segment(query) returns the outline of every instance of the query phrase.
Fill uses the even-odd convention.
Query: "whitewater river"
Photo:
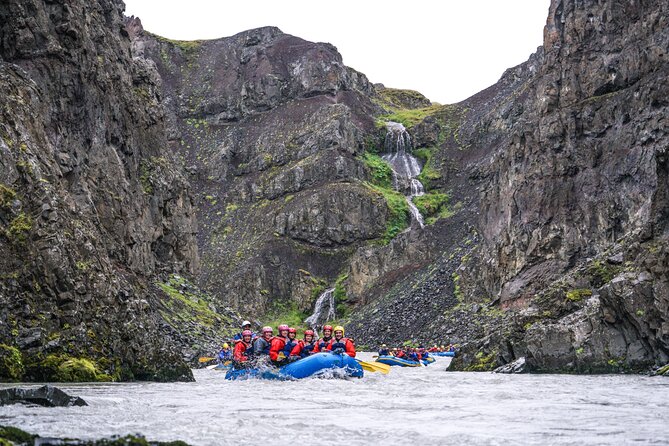
[[[71,437],[86,439],[140,433],[153,440],[183,440],[192,445],[334,445],[338,446],[411,444],[432,445],[562,444],[587,445],[669,444],[669,379],[657,377],[610,375],[598,376],[538,375],[498,375],[487,373],[457,373],[445,371],[449,358],[439,358],[436,363],[424,368],[394,368],[389,375],[367,373],[361,380],[308,379],[294,382],[258,381],[231,382],[224,379],[224,373],[204,370],[194,371],[197,383],[150,383],[58,385],[70,394],[81,396],[89,403],[88,407],[56,408],[29,407],[20,405],[0,407],[0,424],[12,425],[42,436]],[[371,359],[371,354],[360,354],[361,359]]]

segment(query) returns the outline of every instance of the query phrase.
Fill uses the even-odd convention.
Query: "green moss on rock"
[[[21,353],[17,348],[4,344],[0,344],[0,381],[19,381],[22,377],[25,371]]]
[[[432,224],[439,218],[445,218],[450,217],[453,213],[449,206],[448,207],[450,195],[442,193],[426,193],[425,195],[419,196],[413,198],[413,202],[424,217],[427,224]]]
[[[413,150],[413,154],[422,161],[423,165],[420,173],[417,178],[420,180],[426,190],[430,190],[434,188],[434,183],[442,178],[441,174],[433,165],[433,149],[427,148]]]
[[[58,381],[63,382],[86,382],[109,381],[112,379],[107,375],[100,373],[96,364],[90,360],[82,358],[72,358],[65,361],[59,365],[56,376]]]
[[[390,189],[392,188],[392,183],[393,175],[391,166],[379,156],[369,152],[365,152],[361,158],[369,170],[372,184],[385,188]]]
[[[5,426],[0,426],[0,440],[7,442],[3,444],[15,445],[34,445],[34,439],[38,436],[32,435],[20,429],[15,427]],[[3,445],[1,441],[0,445]]]
[[[336,315],[337,318],[342,319],[348,317],[350,311],[350,307],[348,302],[348,298],[345,286],[345,283],[348,278],[348,274],[341,274],[337,279],[335,283],[334,295]]]
[[[23,243],[27,240],[29,232],[30,232],[33,226],[33,222],[31,217],[22,212],[15,218],[11,221],[6,231],[6,235],[9,240],[13,242]]]
[[[592,295],[592,291],[589,289],[572,289],[566,293],[566,297],[568,301],[577,302],[581,301],[586,297],[588,297]]]
[[[369,183],[365,183],[371,190],[383,197],[386,202],[388,213],[388,218],[385,231],[381,239],[381,244],[388,244],[392,239],[409,226],[410,218],[410,213],[408,204],[405,197],[398,192],[393,190],[374,185]]]
[[[497,365],[496,356],[496,352],[492,352],[486,356],[482,350],[475,354],[475,359],[472,364],[465,368],[465,371],[491,371],[495,369]]]
[[[0,208],[6,208],[10,206],[16,197],[16,192],[12,189],[4,184],[0,183]]]
[[[27,373],[35,380],[42,381],[65,382],[107,382],[120,380],[120,370],[113,376],[104,373],[97,361],[89,358],[75,357],[65,354],[50,354],[45,357],[39,356],[34,357],[26,363]]]

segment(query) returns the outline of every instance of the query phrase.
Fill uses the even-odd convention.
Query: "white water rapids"
[[[404,445],[408,443],[430,445],[586,445],[669,444],[669,380],[662,377],[611,375],[589,376],[557,375],[499,375],[487,373],[445,372],[449,358],[437,358],[437,363],[421,368],[393,368],[390,374],[367,373],[363,379],[342,380],[308,379],[292,382],[262,381],[225,381],[223,372],[195,370],[196,383],[139,383],[58,385],[70,394],[80,396],[90,403],[88,407],[48,408],[17,405],[0,407],[0,424],[15,426],[39,435],[88,439],[139,433],[150,439],[164,441],[180,439],[192,445],[288,444],[293,445]],[[371,353],[359,355],[362,359],[371,360]]]

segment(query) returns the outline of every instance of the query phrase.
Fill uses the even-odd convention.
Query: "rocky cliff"
[[[158,275],[173,273],[194,273],[198,267],[195,215],[188,185],[167,149],[156,71],[145,61],[131,58],[129,37],[123,26],[122,3],[110,0],[86,1],[4,1],[0,7],[0,261],[0,376],[12,379],[55,380],[86,379],[193,379],[170,337],[173,332],[156,311],[165,295],[156,285]]]
[[[387,102],[365,76],[344,65],[340,53],[330,44],[308,42],[270,27],[248,31],[228,38],[197,42],[170,41],[144,31],[138,19],[129,19],[127,26],[133,38],[134,56],[152,61],[160,75],[168,120],[169,145],[183,166],[194,189],[199,224],[198,243],[203,263],[198,283],[219,300],[256,317],[272,314],[279,318],[294,314],[303,319],[310,313],[320,292],[336,284],[343,289],[338,295],[341,316],[362,300],[380,276],[428,258],[430,250],[416,248],[409,238],[424,240],[419,246],[425,246],[428,239],[417,234],[397,234],[409,225],[408,209],[394,209],[387,196],[391,187],[377,188],[370,154],[382,150],[385,128],[375,117],[387,112]],[[369,256],[375,259],[374,271],[363,277],[351,269],[353,263],[366,272]],[[418,106],[431,103],[419,95]],[[396,273],[396,280],[407,273]]]
[[[458,367],[482,371],[524,356],[530,368],[546,371],[592,371],[637,370],[667,361],[663,254],[664,198],[663,158],[666,64],[666,7],[658,2],[582,3],[555,0],[550,7],[543,46],[523,64],[506,71],[498,83],[458,105],[439,106],[414,93],[370,85],[364,76],[344,66],[333,46],[306,42],[271,28],[250,31],[230,38],[204,42],[174,42],[145,33],[137,21],[130,24],[135,54],[153,61],[162,77],[172,150],[179,155],[194,185],[201,228],[199,246],[204,262],[201,283],[224,302],[262,314],[293,305],[304,316],[324,287],[336,286],[340,311],[359,343],[456,341],[466,345]],[[383,175],[372,156],[382,150],[383,121],[399,121],[408,128],[429,194],[420,209],[432,215],[426,228],[393,232],[393,197],[379,191]]]
[[[578,2],[552,1],[545,31],[541,62],[533,66],[533,78],[510,106],[511,114],[504,109],[495,111],[476,126],[503,130],[503,139],[490,147],[490,155],[476,172],[485,179],[481,195],[479,227],[482,241],[473,264],[463,269],[466,302],[475,303],[486,295],[506,316],[501,324],[492,324],[463,357],[463,366],[487,368],[525,355],[531,368],[547,371],[608,371],[644,369],[669,360],[666,236],[666,172],[668,43],[666,2]]]
[[[213,347],[242,310],[248,318],[303,321],[324,289],[333,288],[337,317],[362,346],[380,342],[458,342],[464,346],[454,368],[485,371],[523,357],[530,370],[583,372],[641,370],[669,360],[666,228],[668,209],[666,144],[668,7],[658,0],[636,2],[553,0],[542,46],[524,63],[506,71],[498,83],[457,105],[435,105],[416,91],[387,89],[347,66],[332,44],[306,42],[270,26],[211,41],[173,41],[148,33],[137,18],[122,19],[122,3],[110,0],[87,2],[7,2],[0,7],[1,173],[0,181],[1,365],[4,376],[34,379],[68,378],[84,369],[101,378],[188,379],[183,360]],[[423,192],[409,202],[388,163],[387,121],[404,125],[401,141],[418,161]]]

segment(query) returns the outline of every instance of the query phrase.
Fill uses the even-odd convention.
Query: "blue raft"
[[[453,351],[449,351],[447,352],[432,352],[429,354],[433,356],[448,357],[453,357],[455,356],[455,352]]]
[[[238,369],[233,368],[228,371],[226,375],[226,379],[230,380],[254,378],[280,380],[300,379],[312,376],[331,370],[341,374],[346,377],[363,377],[363,371],[362,366],[353,358],[345,354],[336,354],[328,352],[323,352],[314,354],[305,358],[286,365],[279,368],[260,368]]]
[[[227,361],[223,363],[220,363],[213,368],[213,370],[229,370],[232,366],[232,361]]]
[[[408,360],[400,358],[390,355],[381,355],[375,361],[392,366],[411,367],[418,367],[422,365],[417,361]],[[435,362],[435,359],[429,357],[421,361],[423,365],[428,365],[433,362]]]

